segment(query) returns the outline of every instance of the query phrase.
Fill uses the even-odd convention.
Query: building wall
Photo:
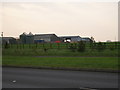
[[[50,37],[46,36],[36,35],[34,36],[34,40],[44,40],[46,42],[50,42],[51,41]]]
[[[61,39],[54,34],[46,34],[44,35],[35,35],[34,38],[35,41],[40,40],[44,40],[44,42],[50,42],[61,41]]]
[[[34,42],[34,36],[26,36],[26,44],[33,44]]]
[[[82,41],[87,42],[94,42],[89,38],[82,38]]]
[[[65,43],[66,41],[73,42],[78,42],[82,40],[81,37],[77,36],[72,37],[74,36],[64,36],[66,37],[61,37]]]
[[[61,41],[63,40],[55,35],[52,35],[51,38],[51,42],[60,41]]]
[[[15,38],[9,37],[3,37],[2,40],[2,44],[7,44],[5,43],[12,44],[16,44],[17,42]]]
[[[32,34],[31,36],[27,35],[20,35],[20,40],[22,44],[33,44],[34,42],[34,36]]]
[[[26,44],[26,35],[20,35],[20,41],[22,44]]]
[[[12,38],[14,39],[9,39],[9,43],[12,44],[16,44],[17,43],[16,39]]]
[[[78,42],[82,40],[81,38],[77,37],[73,38],[71,38],[71,42]]]

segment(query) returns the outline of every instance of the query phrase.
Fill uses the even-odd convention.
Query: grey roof
[[[82,37],[82,39],[91,39],[88,37]]]
[[[20,35],[27,35],[27,33],[26,32],[22,32],[24,33]]]
[[[10,37],[2,37],[3,40],[15,39],[16,38]]]
[[[57,36],[54,34],[35,34],[35,36],[45,36],[50,37],[54,35]]]
[[[80,36],[59,36],[62,38],[76,38],[80,37],[81,38]]]
[[[20,35],[25,36],[33,36],[33,35],[30,31],[28,35],[25,31],[24,33]]]
[[[33,35],[30,31],[28,35],[31,36]]]
[[[80,38],[84,41],[92,41],[91,38],[87,37]]]

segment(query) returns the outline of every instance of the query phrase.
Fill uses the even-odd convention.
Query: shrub
[[[71,43],[69,47],[69,49],[73,52],[75,52],[77,47],[76,48],[76,44]]]
[[[84,52],[85,50],[85,43],[82,41],[81,40],[78,44],[78,49],[76,49],[80,52]]]
[[[105,43],[99,42],[96,47],[97,50],[99,51],[103,51],[106,47]]]
[[[49,50],[46,48],[43,49],[45,53],[46,52]]]
[[[114,50],[115,48],[115,46],[114,45],[110,45],[109,48],[110,50]]]

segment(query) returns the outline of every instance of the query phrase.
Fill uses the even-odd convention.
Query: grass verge
[[[118,70],[118,57],[34,57],[30,56],[32,57],[28,56],[7,56],[3,55],[2,60],[2,65],[5,66],[13,66],[28,67],[56,67],[71,68],[89,69],[97,69],[112,70]]]

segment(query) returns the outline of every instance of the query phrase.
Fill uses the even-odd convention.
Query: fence
[[[7,48],[14,49],[45,49],[43,48],[52,49],[67,49],[72,45],[77,48],[78,47],[78,43],[41,43],[37,44],[6,44],[2,45],[3,50],[4,49],[9,49]],[[93,49],[97,48],[98,44],[100,46],[104,46],[106,49],[119,49],[120,43],[120,42],[109,42],[111,43],[106,42],[102,42],[102,44],[101,45],[98,43],[85,43],[85,47],[88,49]]]

